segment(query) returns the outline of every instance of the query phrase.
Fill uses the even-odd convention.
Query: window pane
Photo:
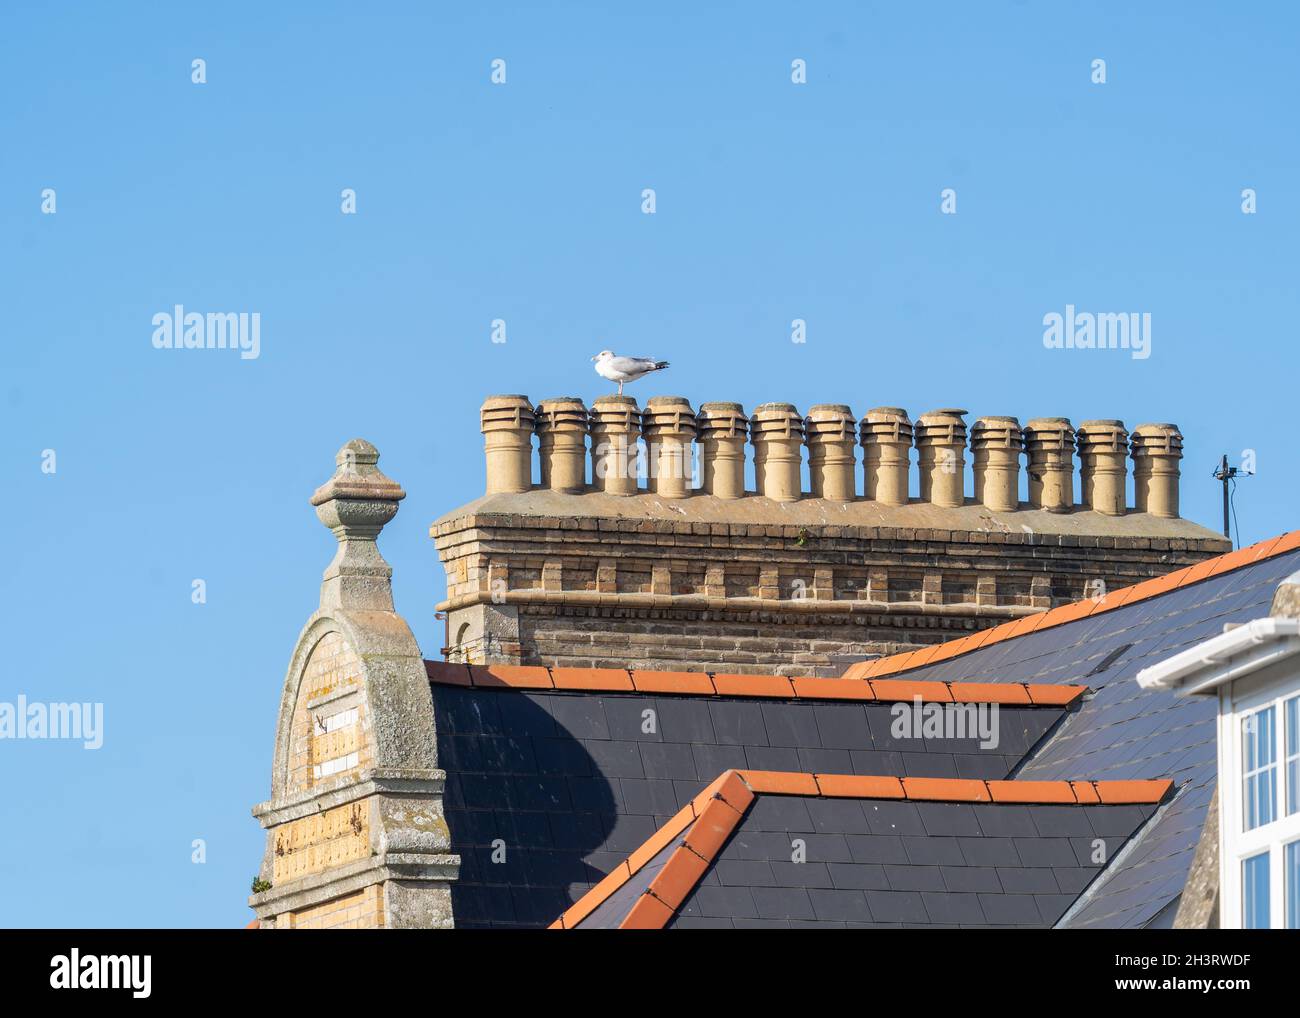
[[[1265,852],[1242,861],[1243,896],[1243,928],[1252,929],[1269,929],[1269,853]]]
[[[1285,735],[1286,810],[1287,816],[1300,811],[1300,696],[1296,696],[1285,702]]]
[[[1243,755],[1243,814],[1244,829],[1248,830],[1272,822],[1276,817],[1276,737],[1274,717],[1274,707],[1265,709],[1243,717],[1241,723]]]
[[[1287,928],[1300,929],[1300,840],[1286,845],[1284,860]]]

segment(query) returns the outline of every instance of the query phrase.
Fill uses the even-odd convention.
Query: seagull
[[[590,359],[595,363],[595,371],[604,378],[618,383],[618,394],[623,395],[623,383],[635,381],[647,374],[667,368],[670,362],[634,357],[618,356],[609,350],[605,350]]]

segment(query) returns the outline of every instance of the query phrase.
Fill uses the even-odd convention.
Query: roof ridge
[[[1112,591],[1100,598],[1089,598],[1069,603],[955,639],[914,650],[856,663],[844,672],[842,679],[873,679],[878,676],[893,675],[969,653],[993,643],[1064,624],[1149,599],[1300,548],[1300,530],[1295,530],[1145,581]]]
[[[759,794],[871,799],[904,799],[913,801],[974,802],[1055,805],[1102,805],[1155,804],[1164,800],[1173,787],[1172,779],[1078,781],[1062,780],[1034,781],[943,778],[917,778],[730,769],[723,773],[551,924],[549,929],[574,929],[678,837],[682,839],[620,924],[620,928],[662,928],[674,917]]]
[[[763,699],[850,700],[894,703],[915,701],[949,703],[993,703],[1023,706],[1067,706],[1083,695],[1088,689],[1087,685],[982,681],[912,681],[891,679],[863,680],[840,678],[796,677],[627,669],[589,669],[511,665],[473,665],[425,660],[426,673],[433,684],[496,689],[642,693],[665,695],[714,696]]]

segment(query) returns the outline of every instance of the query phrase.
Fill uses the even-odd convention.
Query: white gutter
[[[1257,619],[1209,639],[1139,672],[1136,680],[1143,689],[1176,691],[1179,695],[1211,694],[1217,687],[1283,659],[1300,654],[1300,619],[1266,617]]]

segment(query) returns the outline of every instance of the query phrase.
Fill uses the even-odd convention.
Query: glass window
[[[1293,841],[1285,846],[1284,867],[1284,884],[1286,900],[1286,928],[1300,929],[1300,841]]]
[[[1242,864],[1242,896],[1243,928],[1254,929],[1266,929],[1270,927],[1269,910],[1269,855],[1267,851],[1244,860]]]
[[[1243,775],[1243,798],[1244,830],[1250,830],[1276,820],[1276,748],[1274,706],[1242,717]]]
[[[1285,754],[1286,794],[1287,801],[1286,814],[1290,815],[1300,811],[1300,695],[1287,700],[1284,704],[1285,730]]]

